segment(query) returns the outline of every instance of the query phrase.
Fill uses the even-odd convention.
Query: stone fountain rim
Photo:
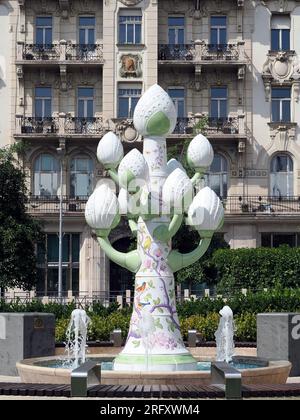
[[[102,377],[107,378],[117,377],[128,378],[140,378],[142,374],[145,377],[149,377],[153,378],[157,377],[161,378],[162,374],[166,378],[174,378],[178,377],[191,378],[197,377],[208,378],[211,376],[210,371],[203,371],[174,371],[170,372],[152,371],[102,371]],[[71,369],[57,368],[48,367],[35,365],[35,363],[47,360],[55,360],[59,359],[59,356],[50,356],[48,357],[44,357],[25,359],[22,360],[16,364],[17,369],[42,375],[46,375],[69,378],[70,376]],[[270,370],[275,372],[281,369],[291,368],[291,362],[283,360],[275,361],[269,360],[267,366],[241,370],[242,377],[255,376],[271,373]],[[100,358],[104,361],[110,361],[115,358],[110,354],[102,354],[100,355],[95,354],[88,356],[89,359],[96,358]],[[236,359],[252,362],[250,361],[256,362],[260,360],[266,360],[253,356],[235,356]],[[210,357],[196,357],[196,361],[214,361],[214,358]]]

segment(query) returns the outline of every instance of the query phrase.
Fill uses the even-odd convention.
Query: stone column
[[[81,238],[80,265],[80,269],[79,288],[81,293],[85,293],[90,296],[107,291],[109,275],[109,266],[107,263],[107,258],[99,246],[96,240],[92,237],[90,228],[86,226],[82,233]]]

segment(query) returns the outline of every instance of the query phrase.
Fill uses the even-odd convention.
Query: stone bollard
[[[210,297],[210,289],[205,289],[204,292],[204,296],[206,297]]]
[[[197,341],[197,330],[188,330],[188,346],[191,347],[196,347],[197,343],[198,339]]]
[[[189,289],[184,289],[184,300],[186,301],[190,300]]]
[[[113,343],[114,347],[121,347],[123,343],[122,337],[122,333],[121,329],[116,329],[110,334],[110,338]]]
[[[126,305],[130,306],[131,304],[131,290],[127,289],[129,290],[126,290]]]
[[[118,304],[120,309],[124,308],[123,307],[123,296],[121,295],[117,295],[116,300]]]

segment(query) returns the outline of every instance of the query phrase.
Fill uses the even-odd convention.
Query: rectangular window
[[[176,108],[178,118],[184,118],[185,116],[185,89],[183,88],[169,88],[168,91],[169,95],[172,99]]]
[[[132,118],[133,116],[134,110],[139,99],[141,95],[142,90],[143,89],[134,87],[136,88],[120,84],[118,91],[118,118]]]
[[[45,47],[51,47],[52,43],[52,17],[50,16],[40,16],[36,17],[36,43],[37,45],[41,45]]]
[[[78,117],[81,118],[93,118],[94,116],[94,89],[91,87],[79,87],[78,90]]]
[[[168,42],[170,45],[179,44],[184,44],[185,42],[185,20],[184,16],[170,16],[168,19]]]
[[[93,16],[82,16],[80,17],[79,18],[79,44],[87,46],[85,45],[93,46],[95,43],[95,17]]]
[[[45,244],[39,244],[37,251],[40,256],[38,262],[38,280],[37,289],[38,295],[55,295],[58,290],[58,269],[59,239],[57,233],[45,234]],[[63,239],[63,291],[66,292],[71,289],[75,295],[78,294],[79,288],[79,264],[80,242],[80,234],[76,233],[65,233]]]
[[[271,112],[272,122],[291,122],[291,88],[287,87],[288,88],[282,87],[272,87],[272,91]]]
[[[298,235],[294,233],[262,233],[261,236],[261,243],[262,247],[267,247],[276,248],[282,245],[288,245],[291,247],[296,247],[300,246]]]
[[[211,45],[216,47],[221,48],[225,46],[227,42],[227,17],[225,16],[211,16],[210,23],[210,43]]]
[[[227,88],[226,86],[219,86],[217,87],[211,87],[211,102],[210,117],[213,119],[223,119],[227,118],[227,101],[228,97]]]
[[[131,10],[122,11],[121,9],[119,17],[119,44],[141,44],[142,40],[142,35],[141,31],[142,27],[142,15],[140,10],[136,10],[130,11]]]
[[[290,51],[290,27],[291,25],[290,16],[286,15],[273,15],[271,19],[271,51]]]
[[[51,87],[36,87],[35,90],[35,117],[38,118],[48,118],[52,116],[52,91]]]

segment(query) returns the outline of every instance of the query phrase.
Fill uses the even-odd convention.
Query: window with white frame
[[[119,84],[118,89],[118,118],[132,118],[137,103],[140,98],[142,91],[141,84]]]
[[[270,192],[272,196],[281,197],[286,197],[293,196],[293,186],[294,182],[293,169],[293,162],[290,156],[287,154],[281,153],[283,154],[278,154],[273,157],[271,162],[270,179]]]
[[[46,118],[50,118],[52,115],[52,88],[43,86],[41,87],[36,87],[35,90],[35,117],[41,119]]]
[[[219,197],[226,198],[228,190],[228,167],[227,160],[221,155],[216,153],[212,163],[205,178],[206,182],[206,185],[210,187]]]
[[[168,92],[169,96],[171,97],[174,103],[175,107],[177,111],[177,117],[180,118],[184,118],[185,116],[185,89],[183,88],[178,87],[170,88],[169,87]]]
[[[40,46],[49,47],[52,45],[52,17],[50,16],[37,16],[36,19],[36,44]]]
[[[226,86],[212,86],[211,89],[211,96],[210,117],[214,120],[223,119],[227,118],[228,112],[227,107],[228,109],[228,91]]]
[[[272,122],[291,122],[291,87],[272,87],[271,100],[271,114]]]
[[[80,16],[79,19],[79,44],[82,46],[88,46],[86,45],[93,46],[95,43],[95,16]]]
[[[55,157],[50,154],[45,153],[39,155],[34,164],[34,189],[33,193],[37,196],[56,196],[59,185],[59,176],[58,178],[59,170],[59,166],[58,161]]]
[[[119,23],[118,27],[119,33],[118,39],[120,44],[142,44],[142,13],[140,9],[122,9],[119,13]]]
[[[290,51],[290,34],[291,20],[289,15],[273,15],[271,19],[271,51]]]
[[[180,44],[184,44],[185,42],[185,17],[183,16],[169,16],[168,19],[168,41],[169,45]]]
[[[92,191],[93,187],[93,164],[92,159],[86,156],[79,156],[75,157],[71,160],[70,169],[70,195],[73,197],[86,197],[90,195]]]
[[[86,118],[90,119],[94,117],[94,88],[92,87],[78,87],[78,94],[77,92],[78,97],[77,102],[78,100],[78,117],[81,118]]]

